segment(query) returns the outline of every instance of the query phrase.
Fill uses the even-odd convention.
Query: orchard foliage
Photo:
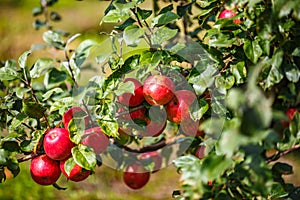
[[[140,159],[139,153],[159,151],[163,158],[159,165],[166,166],[172,162],[181,174],[180,189],[173,192],[173,198],[180,199],[276,199],[282,198],[299,199],[299,187],[286,182],[283,175],[293,174],[293,167],[277,160],[283,156],[300,148],[300,116],[298,112],[300,100],[300,9],[298,0],[226,0],[161,1],[153,0],[153,8],[144,9],[142,0],[127,1],[123,0],[110,1],[99,24],[114,23],[114,29],[109,33],[102,33],[107,39],[105,45],[90,38],[83,39],[79,34],[71,35],[52,26],[52,21],[59,21],[62,17],[54,11],[50,12],[51,6],[58,2],[53,0],[41,0],[41,6],[33,9],[35,20],[34,27],[45,31],[43,35],[44,44],[36,46],[25,52],[16,60],[9,60],[1,62],[0,74],[1,100],[0,127],[2,132],[0,140],[0,181],[6,181],[5,171],[10,170],[15,177],[19,172],[19,163],[45,154],[43,140],[46,133],[55,127],[67,129],[74,146],[71,151],[72,157],[63,164],[64,175],[70,176],[74,166],[93,174],[96,167],[103,163],[122,170],[137,168],[142,168],[142,173],[123,172],[130,178],[145,176],[140,185],[132,179],[129,183],[136,188],[142,187],[149,179],[150,173],[145,170],[158,173],[154,159]],[[186,133],[183,124],[168,121],[163,133],[153,138],[147,135],[147,129],[152,122],[166,120],[164,104],[154,109],[147,101],[131,107],[122,105],[118,100],[124,94],[134,94],[135,84],[124,79],[129,78],[137,79],[142,85],[150,75],[162,75],[170,78],[175,85],[176,91],[187,90],[195,94],[196,100],[188,108],[190,128],[195,127],[192,135]],[[85,130],[97,126],[109,139],[109,144],[106,150],[100,155],[86,143],[81,142],[86,138]],[[83,78],[82,73],[89,60],[95,60],[92,67],[98,69],[99,74],[89,79],[85,85],[78,84]],[[70,107],[81,107],[83,112],[72,115],[68,125],[64,125],[63,116]],[[33,60],[31,54],[38,55],[41,48],[55,50],[55,56],[50,55]],[[226,9],[233,14],[228,17],[219,14]]]

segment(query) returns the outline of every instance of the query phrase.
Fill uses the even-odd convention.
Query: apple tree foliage
[[[19,173],[19,163],[30,159],[36,155],[43,154],[42,140],[46,131],[54,127],[60,127],[62,116],[69,107],[76,105],[84,105],[92,117],[93,122],[97,123],[114,144],[126,150],[131,149],[125,144],[132,142],[139,146],[139,150],[147,149],[157,150],[170,140],[170,135],[164,134],[160,137],[141,143],[139,138],[130,138],[130,142],[120,142],[118,131],[119,125],[117,119],[116,97],[126,92],[133,92],[133,85],[121,83],[126,75],[143,81],[154,71],[167,75],[179,83],[185,78],[188,84],[197,94],[198,107],[189,110],[193,119],[201,121],[201,128],[206,132],[204,136],[179,138],[172,143],[179,145],[191,140],[189,147],[172,162],[182,176],[179,181],[181,188],[173,191],[174,199],[276,199],[284,198],[299,199],[300,188],[285,181],[284,175],[295,173],[291,165],[278,160],[283,156],[300,148],[300,115],[297,111],[293,118],[288,118],[285,113],[290,108],[300,109],[300,2],[296,0],[202,0],[162,1],[152,0],[153,8],[145,8],[143,0],[119,0],[111,1],[102,18],[100,24],[114,24],[114,30],[108,33],[99,33],[109,38],[105,45],[90,38],[81,38],[80,34],[71,35],[52,26],[52,21],[58,21],[62,18],[59,13],[50,10],[52,5],[59,2],[55,0],[41,0],[41,6],[33,9],[34,27],[45,31],[43,35],[44,44],[34,46],[15,60],[2,61],[0,65],[0,100],[1,104],[0,121],[1,134],[0,147],[0,181],[6,181],[5,170],[9,170],[16,177]],[[83,116],[73,119],[68,128],[73,142],[78,145],[71,150],[76,164],[93,171],[101,159],[95,156],[92,150],[80,144],[84,130],[77,124],[82,122]],[[95,61],[92,67],[98,68],[103,73],[93,77],[84,85],[79,84],[86,61],[91,59]],[[121,155],[114,153],[115,149],[111,145],[107,152],[120,168],[124,167],[127,159]],[[230,9],[237,14],[231,18],[218,18],[223,9]],[[200,159],[193,155],[200,145],[205,146],[204,157]],[[42,49],[55,51],[55,56],[38,56]],[[167,161],[174,149],[169,148],[162,153]],[[39,58],[33,60],[32,55]]]

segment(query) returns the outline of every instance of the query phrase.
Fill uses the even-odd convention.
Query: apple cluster
[[[203,131],[199,130],[200,122],[192,119],[189,112],[190,108],[197,99],[196,95],[193,91],[185,89],[176,90],[176,87],[173,81],[168,77],[164,75],[151,75],[142,83],[136,79],[132,78],[127,78],[123,81],[126,82],[131,81],[134,85],[134,93],[124,93],[118,97],[118,102],[121,104],[118,110],[119,114],[123,113],[119,118],[120,126],[119,131],[120,137],[125,138],[125,135],[133,135],[134,131],[138,130],[136,135],[143,137],[158,137],[165,129],[168,121],[178,124],[183,133],[190,136],[199,136],[204,134]],[[128,122],[132,122],[137,125],[124,126],[124,122],[128,124]]]
[[[135,136],[139,138],[150,137],[158,137],[164,132],[168,121],[174,124],[178,124],[180,132],[189,136],[201,136],[205,133],[199,129],[200,121],[193,120],[190,115],[190,108],[197,99],[196,95],[193,91],[185,89],[180,89],[176,90],[176,86],[172,80],[172,79],[164,75],[152,75],[147,77],[143,84],[135,78],[126,78],[123,82],[132,82],[134,86],[134,90],[133,93],[124,93],[117,97],[118,106],[119,138],[119,142],[122,144],[126,144],[130,139],[128,138]],[[159,153],[155,151],[144,153],[134,162],[126,167],[123,174],[123,180],[127,186],[133,189],[138,189],[142,187],[148,182],[151,173],[158,171],[161,167],[162,159]],[[145,168],[145,160],[151,161],[155,168],[152,171]]]
[[[41,185],[51,185],[55,183],[59,178],[62,173],[69,180],[77,182],[85,180],[91,173],[91,171],[85,169],[81,166],[74,162],[72,155],[72,148],[77,145],[70,140],[70,134],[68,130],[69,123],[73,119],[75,115],[80,115],[85,114],[86,116],[84,119],[85,123],[85,127],[88,127],[89,122],[90,118],[81,107],[72,107],[64,113],[62,120],[64,128],[57,127],[50,130],[45,133],[43,141],[43,146],[45,154],[43,154],[33,158],[30,165],[30,171],[32,179],[37,183]],[[88,128],[84,131],[84,134],[81,141],[81,145],[86,145],[94,150],[95,154],[99,154],[106,150],[109,143],[108,137],[104,134],[99,126]],[[65,169],[65,163],[69,161],[73,161],[72,168],[70,169],[70,173],[67,173]]]

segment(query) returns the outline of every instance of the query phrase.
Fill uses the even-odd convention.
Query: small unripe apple
[[[37,183],[41,185],[51,185],[53,184],[59,179],[61,172],[59,165],[59,162],[54,160],[50,158],[47,155],[43,154],[45,155],[41,155],[32,159],[30,166],[30,171],[32,179]]]
[[[90,128],[86,130],[85,130],[83,138],[82,143],[83,144],[90,147],[94,149],[95,154],[99,154],[105,151],[109,144],[109,140],[108,138],[103,132],[99,126],[95,126],[97,127]]]
[[[143,88],[143,93],[146,100],[150,105],[163,105],[167,103],[173,98],[175,90],[175,86],[172,80],[166,76],[162,75],[152,75],[145,80]]]
[[[191,105],[196,99],[196,95],[192,92],[188,90],[178,90],[180,91],[176,91],[175,94],[174,98],[165,106],[167,114],[168,120],[173,121],[171,122],[179,123],[184,120],[190,118],[189,109],[189,108]]]
[[[231,18],[235,16],[236,16],[236,14],[233,10],[227,9],[226,9],[222,11],[219,16],[220,19],[225,18]],[[240,19],[235,19],[234,18],[233,23],[238,24],[242,23],[241,22]]]
[[[47,156],[54,160],[62,160],[66,159],[70,154],[71,156],[71,150],[75,145],[70,139],[69,133],[67,129],[61,128],[54,128],[47,132],[44,138],[44,149]]]
[[[77,164],[75,164],[73,168],[71,170],[69,176],[66,172],[64,167],[65,163],[68,159],[64,159],[66,160],[60,161],[60,169],[63,174],[70,180],[76,182],[82,181],[86,179],[90,174],[91,173],[90,170],[86,170],[82,168],[82,167]]]
[[[146,185],[150,178],[150,172],[147,172],[146,170],[140,162],[135,162],[134,164],[127,166],[124,172],[123,173],[123,180],[124,182],[129,188],[134,189],[139,189]]]
[[[63,122],[65,128],[68,129],[69,122],[75,117],[73,116],[77,117],[76,116],[80,117],[81,116],[85,116],[84,121],[85,119],[85,125],[86,127],[89,123],[90,118],[86,112],[87,111],[85,111],[80,107],[72,107],[68,109],[64,114],[62,118],[62,122]]]
[[[153,151],[149,152],[145,152],[140,155],[139,159],[143,162],[143,161],[148,163],[150,164],[154,163],[154,165],[152,173],[155,173],[156,172],[161,168],[162,164],[162,157],[160,153],[156,151]]]
[[[124,105],[134,107],[139,105],[144,101],[143,90],[143,85],[137,80],[133,78],[127,78],[123,81],[126,82],[130,81],[133,82],[134,86],[134,94],[130,93],[124,93],[120,96],[117,97],[119,102]]]

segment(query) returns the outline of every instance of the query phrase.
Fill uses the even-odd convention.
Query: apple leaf
[[[79,144],[79,145],[72,148],[72,155],[74,159],[74,160],[78,165],[87,170],[91,170],[94,171],[97,163],[96,156],[94,152],[91,148],[84,145]]]
[[[127,26],[129,27],[125,28],[123,37],[125,42],[127,46],[134,47],[136,47],[138,44],[141,38],[144,34],[145,30],[144,28],[140,28],[136,25],[131,25],[133,26]]]
[[[115,90],[115,94],[118,96],[122,95],[124,93],[129,93],[134,94],[134,89],[135,87],[133,82],[131,81],[126,81],[128,82],[123,83],[125,82],[121,82],[117,90]]]
[[[70,158],[64,163],[64,167],[65,171],[67,174],[69,176],[76,163],[74,159],[75,158],[70,157],[72,158]]]
[[[5,62],[5,66],[1,68],[0,69],[0,80],[2,81],[9,80],[7,81],[14,80],[20,78],[20,75],[18,71],[17,73],[17,64],[15,60],[9,60]]]
[[[161,45],[165,42],[171,39],[177,34],[178,30],[176,29],[171,29],[167,27],[161,27],[157,29],[152,36],[151,40],[153,45]]]

